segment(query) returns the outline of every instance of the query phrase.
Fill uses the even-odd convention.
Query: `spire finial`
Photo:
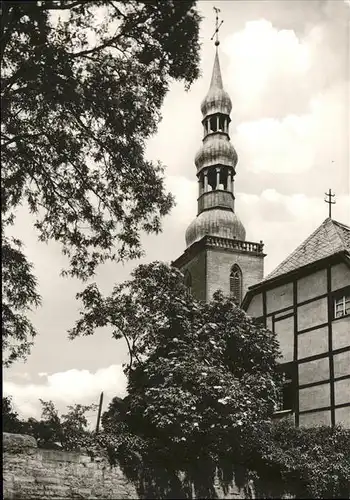
[[[335,204],[336,202],[337,201],[332,201],[332,198],[335,197],[335,194],[332,194],[332,190],[330,188],[327,194],[326,192],[325,195],[328,198],[324,200],[329,206],[329,218],[331,218],[331,210],[332,204]]]
[[[218,33],[219,35],[219,30],[222,24],[223,24],[223,20],[222,19],[219,25],[219,18],[218,14],[220,11],[220,9],[214,6],[213,8],[216,14],[216,28],[212,37],[211,36],[211,40],[213,40],[215,35],[215,44],[216,48],[220,43]]]

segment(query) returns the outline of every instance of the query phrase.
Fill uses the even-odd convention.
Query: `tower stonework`
[[[232,108],[230,97],[224,89],[221,74],[218,50],[219,43],[217,41],[213,71],[209,91],[201,105],[203,133],[203,143],[195,158],[198,182],[198,208],[196,217],[186,230],[186,251],[172,263],[185,274],[185,282],[193,295],[199,300],[208,301],[216,290],[220,289],[227,295],[234,295],[240,304],[249,287],[263,279],[263,242],[258,243],[246,241],[246,231],[235,210],[234,180],[238,158],[229,136],[230,115]]]

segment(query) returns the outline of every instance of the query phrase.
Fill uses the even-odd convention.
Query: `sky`
[[[196,215],[197,183],[195,173],[194,158],[202,139],[200,104],[208,91],[215,52],[214,44],[210,39],[215,28],[214,5],[219,8],[224,22],[221,28],[219,53],[224,86],[232,101],[230,136],[239,157],[235,181],[236,211],[246,228],[248,241],[263,241],[265,245],[265,275],[271,271],[328,217],[328,207],[324,202],[324,193],[330,188],[337,194],[332,216],[336,220],[350,225],[350,0],[227,0],[222,1],[198,1],[198,7],[203,17],[200,29],[202,74],[187,93],[181,83],[173,83],[162,107],[163,119],[156,134],[148,143],[147,156],[166,165],[166,186],[176,197],[176,206],[164,220],[162,234],[155,236],[144,235],[142,239],[146,253],[145,258],[125,264],[107,263],[99,269],[95,280],[105,294],[109,293],[115,283],[124,281],[138,264],[159,260],[169,262],[176,259],[185,249],[185,230]],[[123,341],[113,341],[108,328],[99,330],[93,336],[69,341],[66,334],[79,316],[79,304],[74,297],[84,286],[77,280],[59,277],[66,262],[58,244],[39,242],[28,213],[21,210],[14,231],[24,241],[26,254],[34,264],[43,304],[30,316],[38,332],[31,355],[25,363],[20,361],[4,371],[3,392],[12,395],[15,407],[22,417],[40,417],[40,399],[54,401],[58,409],[64,412],[67,405],[98,403],[100,392],[104,392],[104,410],[113,396],[123,397],[126,393],[126,382],[122,367],[127,351]],[[89,417],[93,423],[96,416],[93,412]]]

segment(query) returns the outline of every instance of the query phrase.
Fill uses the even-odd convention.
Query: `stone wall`
[[[202,249],[188,262],[180,268],[181,272],[185,273],[186,270],[191,274],[192,284],[192,289],[191,291],[194,297],[198,300],[206,301],[206,250]]]
[[[264,254],[257,254],[235,250],[237,249],[211,247],[207,249],[207,269],[206,273],[207,283],[207,300],[211,300],[213,293],[220,288],[226,296],[230,294],[230,272],[233,265],[236,264],[241,268],[243,280],[242,293],[242,298],[244,297],[249,287],[254,285],[263,279],[264,260],[263,259]]]
[[[79,453],[56,450],[39,449],[35,439],[31,436],[3,433],[3,496],[5,500],[20,499],[118,499],[138,498],[134,487],[125,477],[118,467],[111,468],[109,464],[101,458],[91,462],[90,457]]]
[[[25,435],[3,433],[3,499],[8,500],[47,500],[84,499],[88,500],[135,499],[140,498],[134,485],[125,476],[119,467],[111,467],[108,462],[100,458],[93,461],[88,456],[81,453],[42,449],[38,448],[36,441],[33,437]],[[215,492],[212,498],[225,499],[235,499],[256,498],[255,486],[252,481],[245,481],[239,480],[240,487],[233,481],[224,488],[220,480],[216,477],[213,485]],[[294,498],[287,494],[279,495],[273,497],[264,495],[258,498]],[[158,498],[147,494],[142,498]],[[192,494],[195,499],[194,490],[192,486]],[[196,498],[202,498],[201,494]]]
[[[96,459],[92,461],[89,456],[80,453],[57,450],[39,449],[33,437],[26,435],[3,433],[3,496],[5,500],[36,499],[40,500],[77,499],[135,499],[139,498],[135,486],[127,480],[119,467],[112,467],[103,459]],[[223,499],[246,498],[244,489],[240,489],[234,484],[229,485],[226,491],[224,492],[217,477],[214,485],[218,498]]]

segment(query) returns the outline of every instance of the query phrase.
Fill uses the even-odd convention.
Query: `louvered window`
[[[242,274],[240,269],[238,265],[235,264],[232,268],[230,274],[230,294],[231,296],[236,298],[238,304],[241,304],[242,300]]]

